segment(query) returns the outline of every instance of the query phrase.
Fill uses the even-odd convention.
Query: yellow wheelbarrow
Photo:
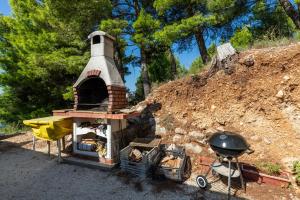
[[[22,122],[26,125],[31,127],[33,132],[33,148],[35,151],[35,138],[40,138],[38,139],[46,140],[48,145],[48,153],[50,157],[50,141],[57,141],[58,151],[58,155],[59,163],[61,160],[61,148],[60,139],[63,139],[63,148],[65,148],[65,143],[64,136],[68,135],[68,134],[72,133],[72,122],[73,122],[72,118],[68,117],[60,116],[49,116],[51,117],[37,118],[38,119],[25,120]]]

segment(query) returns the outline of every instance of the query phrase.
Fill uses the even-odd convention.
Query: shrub
[[[17,133],[24,132],[30,129],[30,128],[23,126],[19,123],[4,123],[6,124],[1,124],[0,129],[0,134],[13,134]]]
[[[279,175],[280,173],[281,168],[280,164],[277,163],[263,162],[259,164],[258,163],[257,167],[264,172],[268,173],[266,174],[275,175]]]
[[[230,41],[233,46],[238,49],[244,49],[248,47],[249,47],[252,42],[253,38],[252,34],[249,29],[246,26],[241,29],[236,31],[232,37],[231,37]]]
[[[300,184],[300,161],[295,161],[293,164],[293,172],[295,173],[296,177],[295,176],[296,182],[299,186]]]

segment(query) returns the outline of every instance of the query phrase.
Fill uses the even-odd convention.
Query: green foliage
[[[279,175],[281,170],[281,168],[280,164],[276,163],[264,162],[260,163],[257,166],[258,168],[264,172],[268,173],[266,174],[275,175]]]
[[[0,128],[0,134],[5,134],[7,135],[12,134],[25,132],[29,130],[30,130],[30,128],[23,126],[19,123],[18,123],[12,122],[14,123],[3,124]]]
[[[255,38],[261,39],[269,39],[274,40],[275,38],[290,37],[295,30],[295,26],[292,21],[287,15],[283,9],[278,2],[276,2],[270,3],[272,2],[267,3],[264,1],[258,1],[254,7],[253,8],[253,20],[259,21],[259,25],[252,27],[252,31]],[[268,37],[268,38],[265,37],[267,36],[272,36],[272,38]]]
[[[130,73],[127,66],[126,65],[130,63],[134,60],[134,56],[130,55],[126,56],[125,52],[126,48],[128,45],[128,43],[124,37],[126,29],[129,26],[128,21],[116,18],[114,19],[110,19],[102,20],[98,29],[108,33],[116,38],[115,45],[114,43],[115,53],[115,58],[116,56],[115,62],[119,70],[119,71],[123,71],[124,75],[126,75],[130,74]],[[125,81],[125,79],[122,80]]]
[[[196,74],[198,73],[203,69],[204,65],[202,60],[201,57],[197,57],[192,63],[189,69],[188,73],[191,74]]]
[[[213,43],[213,45],[212,43],[208,49],[208,53],[210,56],[211,57],[216,54],[217,50],[217,47],[215,43]]]
[[[74,5],[65,0],[59,1],[50,0],[42,1],[29,0],[21,1],[11,1],[10,3],[12,7],[13,16],[0,16],[0,68],[3,72],[0,76],[0,86],[5,86],[4,91],[0,98],[0,102],[3,103],[0,109],[0,119],[9,122],[30,118],[43,116],[51,114],[51,110],[71,106],[71,100],[70,88],[75,80],[78,76],[88,60],[89,56],[89,44],[85,41],[87,36],[94,28],[98,20],[110,13],[110,2],[105,0],[91,0],[87,1],[79,0]]]
[[[157,40],[170,45],[173,42],[182,38],[188,37],[191,33],[198,31],[198,27],[203,25],[207,23],[210,24],[214,23],[215,17],[213,16],[204,16],[201,14],[197,14],[187,19],[183,19],[179,22],[176,22],[172,24],[168,25],[165,26],[162,30],[155,33],[155,37]]]
[[[147,12],[143,9],[142,9],[139,14],[138,18],[136,20],[133,24],[133,27],[135,31],[132,37],[132,40],[137,44],[141,46],[146,46],[144,47],[148,48],[155,45],[155,41],[153,37],[153,33],[157,30],[158,30],[160,26],[160,22],[154,18],[151,14],[145,13]]]
[[[242,30],[237,30],[230,40],[231,44],[236,48],[239,49],[243,49],[249,47],[250,43],[251,44],[253,37],[252,39],[252,34],[249,29],[246,26],[241,29]]]
[[[67,0],[46,0],[42,1],[30,0],[10,0],[12,11],[12,16],[0,16],[0,85],[3,89],[3,94],[0,95],[0,119],[9,122],[30,118],[49,115],[54,108],[58,109],[72,106],[73,96],[72,85],[86,64],[90,55],[89,44],[85,39],[90,32],[99,29],[107,32],[116,38],[114,59],[119,70],[123,73],[129,74],[127,65],[131,63],[140,66],[143,60],[143,67],[148,73],[150,83],[161,83],[186,74],[187,70],[176,61],[177,74],[172,74],[171,66],[176,66],[168,51],[177,44],[179,50],[191,48],[196,37],[197,45],[201,39],[208,39],[212,41],[208,49],[202,45],[198,45],[202,53],[206,50],[211,57],[216,51],[216,46],[213,39],[220,38],[225,42],[229,39],[235,47],[240,49],[247,48],[250,44],[259,45],[274,45],[277,40],[276,45],[281,45],[292,41],[288,38],[293,36],[295,40],[300,38],[299,33],[295,31],[295,26],[278,2],[258,1],[248,8],[245,0],[212,0],[208,1],[194,0],[180,1],[182,0],[126,1],[92,0],[77,0],[75,4]],[[199,56],[191,65],[188,73],[198,73],[203,67],[203,61]],[[137,56],[126,53],[126,48],[132,44],[140,49],[141,55]],[[142,81],[141,76],[137,82],[136,99],[143,99]],[[246,20],[252,20],[256,23],[250,23]],[[244,28],[235,30],[236,26]],[[245,23],[251,24],[245,27]],[[144,83],[148,83],[145,77]]]
[[[166,52],[161,54],[155,55],[155,59],[151,59],[151,61],[149,65],[149,75],[151,83],[156,83],[156,84],[160,83],[165,82],[172,79],[171,68],[171,63],[170,58]],[[144,95],[142,77],[140,76],[137,81],[136,84],[135,99],[135,103],[144,99]],[[187,74],[187,71],[184,66],[180,65],[180,64],[177,58],[176,60],[177,74],[178,77],[181,77]]]
[[[295,174],[296,182],[299,186],[300,184],[300,161],[295,161],[293,164],[293,173]]]

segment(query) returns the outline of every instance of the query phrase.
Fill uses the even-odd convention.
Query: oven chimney
[[[109,35],[104,32],[100,31],[96,31],[92,33],[87,37],[90,39],[91,45],[91,57],[98,56],[104,56],[113,59],[114,51],[113,43],[114,43],[115,38]]]
[[[114,62],[114,46],[113,46],[115,39],[114,37],[102,31],[96,31],[87,36],[90,40],[91,44],[91,57],[88,63],[84,69],[76,82],[73,86],[75,99],[74,105],[74,109],[79,110],[95,110],[113,112],[114,110],[121,109],[127,106],[126,89],[123,81]]]

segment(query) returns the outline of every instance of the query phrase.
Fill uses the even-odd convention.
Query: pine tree
[[[0,67],[3,72],[0,77],[0,85],[4,87],[4,94],[0,96],[0,101],[5,103],[5,107],[1,107],[0,118],[9,121],[13,121],[21,119],[41,116],[50,114],[52,109],[70,106],[71,101],[64,100],[70,100],[72,92],[71,87],[85,65],[89,56],[89,44],[85,41],[87,36],[99,22],[101,18],[105,18],[111,6],[109,1],[90,0],[86,2],[82,0],[75,4],[70,4],[69,1],[61,1],[47,0],[43,1],[29,0],[14,0],[10,1],[12,9],[12,16],[1,17],[0,46]]]
[[[206,45],[206,38],[213,39],[213,34],[219,36],[225,32],[227,39],[233,34],[233,30],[229,31],[229,29],[233,29],[232,24],[236,18],[240,17],[243,14],[248,11],[247,7],[246,0],[229,0],[225,1],[221,0],[212,0],[208,1],[194,0],[183,1],[173,0],[155,0],[154,6],[159,14],[165,22],[163,29],[156,34],[157,39],[172,44],[175,42],[179,44],[179,49],[186,49],[192,46],[193,37],[195,38],[202,59],[204,63],[207,63],[209,59],[209,54]],[[226,29],[226,31],[222,30]]]
[[[278,0],[282,7],[285,11],[287,15],[291,18],[297,29],[300,29],[300,1],[298,0],[293,1],[293,4],[291,1],[287,0]]]

